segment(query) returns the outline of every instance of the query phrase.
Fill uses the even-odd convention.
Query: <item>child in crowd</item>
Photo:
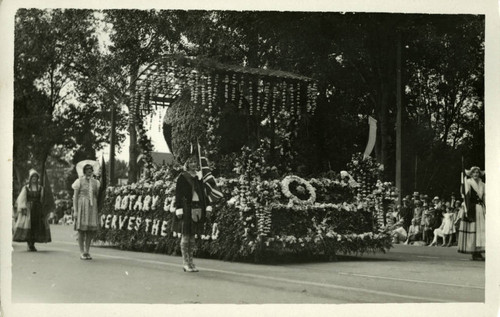
[[[419,227],[417,219],[413,218],[412,220],[412,224],[409,229],[408,233],[408,237],[405,243],[406,244],[411,243],[415,241],[419,241],[421,238],[420,225]]]
[[[432,228],[431,226],[432,214],[434,210],[431,206],[431,208],[425,211],[424,214],[422,224],[423,241],[424,241],[427,246],[431,241],[432,237]]]
[[[451,206],[448,206],[444,215],[443,224],[443,237],[444,235],[443,242],[443,248],[445,245],[450,248],[451,244],[452,236],[456,233],[455,226],[455,215]]]

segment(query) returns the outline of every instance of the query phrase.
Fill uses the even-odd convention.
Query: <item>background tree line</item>
[[[129,180],[134,181],[136,176],[137,138],[136,133],[137,117],[130,100],[136,88],[135,84],[142,71],[166,54],[175,53],[210,57],[220,62],[290,71],[314,78],[319,82],[318,110],[314,116],[305,118],[301,123],[301,133],[295,145],[301,162],[311,174],[344,168],[352,153],[364,150],[368,134],[367,116],[371,115],[378,120],[378,139],[374,155],[385,167],[386,180],[394,180],[395,162],[396,72],[396,45],[402,45],[404,123],[403,128],[403,188],[405,192],[417,191],[444,194],[458,190],[462,155],[466,164],[484,166],[484,17],[471,15],[432,15],[341,13],[201,11],[112,10],[104,11],[78,10],[29,10],[18,10],[15,33],[14,175],[19,183],[27,172],[28,165],[43,165],[48,156],[82,158],[92,157],[109,140],[111,104],[116,107],[118,145],[127,133],[130,137],[130,151]]]

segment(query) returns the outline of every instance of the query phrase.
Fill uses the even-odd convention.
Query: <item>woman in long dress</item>
[[[465,207],[463,215],[460,222],[458,242],[458,252],[468,254],[472,254],[472,260],[484,260],[484,257],[480,254],[485,253],[485,184],[480,177],[483,173],[479,167],[473,167],[465,173],[470,177],[465,182]]]
[[[97,200],[100,183],[99,181],[93,178],[94,169],[98,170],[98,164],[96,161],[87,160],[79,162],[76,167],[79,177],[72,185],[74,192],[73,202],[74,218],[75,220],[74,227],[78,232],[78,240],[81,256],[80,254],[80,259],[85,260],[91,260],[92,258],[89,252],[92,239],[98,227],[98,204]]]
[[[27,242],[28,246],[28,251],[38,251],[35,247],[35,243],[46,243],[51,242],[51,237],[50,228],[47,217],[54,207],[54,201],[52,195],[48,192],[39,184],[40,176],[38,172],[33,169],[29,172],[28,184],[22,188],[21,192],[16,200],[18,216],[15,224],[14,231],[13,240],[17,242]]]
[[[174,232],[181,233],[181,240],[180,244],[183,261],[183,270],[186,272],[199,272],[193,261],[193,256],[195,244],[195,235],[202,235],[207,210],[212,210],[208,205],[208,201],[202,181],[197,177],[196,172],[198,167],[198,163],[195,157],[191,157],[186,163],[185,167],[186,171],[182,172],[177,179],[176,188],[175,204],[176,210],[176,218],[174,218],[173,227]]]

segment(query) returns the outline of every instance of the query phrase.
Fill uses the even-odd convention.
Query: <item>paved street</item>
[[[420,247],[398,245],[386,254],[370,254],[358,257],[340,257],[338,262],[307,263],[280,265],[259,265],[203,259],[196,259],[200,273],[182,273],[180,257],[157,254],[122,251],[105,247],[94,247],[90,250],[95,260],[85,261],[79,260],[79,253],[74,232],[70,226],[52,226],[53,243],[37,245],[38,253],[27,252],[25,244],[14,243],[12,284],[13,288],[12,299],[14,303],[264,303],[397,303],[420,302],[484,302],[484,262],[471,262],[468,256],[456,253],[456,248]]]

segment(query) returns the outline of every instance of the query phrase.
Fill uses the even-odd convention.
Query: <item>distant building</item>
[[[150,153],[154,163],[157,165],[163,165],[170,164],[174,162],[174,158],[172,153],[162,152],[152,152]]]

